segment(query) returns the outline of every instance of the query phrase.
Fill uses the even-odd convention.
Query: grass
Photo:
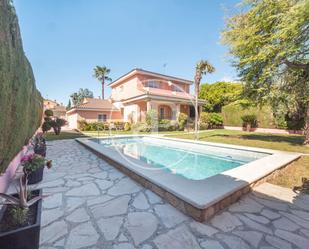
[[[272,149],[277,150],[289,151],[309,154],[309,147],[303,145],[304,137],[300,135],[289,135],[275,134],[251,132],[235,131],[220,129],[215,130],[199,134],[199,139],[203,141],[223,143],[230,144],[240,145],[252,147],[256,147]],[[169,136],[176,137],[186,139],[194,139],[194,134],[185,134],[181,135],[178,134]]]
[[[298,160],[293,162],[287,167],[283,169],[272,179],[268,180],[268,182],[277,185],[290,188],[298,187],[303,185],[302,180],[302,178],[306,178],[309,179],[309,156],[303,156]],[[308,195],[309,193],[308,188],[307,191]]]

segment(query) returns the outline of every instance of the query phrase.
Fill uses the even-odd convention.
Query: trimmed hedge
[[[249,115],[256,115],[258,122],[258,127],[263,128],[275,128],[275,123],[271,107],[269,106],[263,106],[262,108],[250,106],[251,107],[245,107],[238,103],[232,103],[228,105],[227,105],[222,108],[222,112],[223,122],[225,126],[237,126],[241,127],[243,126],[243,122],[241,118],[242,116]]]
[[[43,108],[43,100],[39,91],[36,89],[35,82],[31,66],[24,54],[17,17],[14,8],[9,0],[1,0],[0,5],[0,173],[5,171],[9,163],[14,157],[28,141],[32,136],[41,123],[42,112]]]

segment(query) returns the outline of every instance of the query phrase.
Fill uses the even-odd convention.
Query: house
[[[195,113],[194,104],[195,97],[190,94],[190,87],[193,83],[192,81],[170,76],[139,69],[134,69],[109,84],[112,90],[111,99],[114,105],[119,109],[120,109],[123,116],[123,121],[130,122],[145,122],[147,112],[152,109],[158,112],[159,119],[164,119],[177,120],[178,114],[181,112],[186,114],[193,119]],[[203,105],[205,101],[199,100],[199,108]]]
[[[65,119],[66,117],[66,107],[61,104],[60,104],[55,100],[44,99],[43,104],[43,111],[49,109],[53,111],[53,115],[56,117]]]
[[[92,98],[86,98],[82,104],[74,107],[67,112],[67,118],[70,128],[78,128],[78,121],[83,119],[89,122],[101,121],[106,122],[121,121],[133,123],[146,121],[146,114],[151,110],[155,110],[158,114],[159,119],[177,120],[179,113],[185,113],[189,118],[194,118],[195,112],[194,104],[195,98],[190,92],[190,87],[193,83],[192,81],[175,77],[152,72],[140,69],[134,69],[109,84],[111,88],[111,94],[110,98],[105,100]],[[199,110],[205,101],[198,100]]]
[[[68,126],[73,129],[78,129],[78,120],[84,120],[89,123],[94,122],[105,122],[118,121],[122,121],[122,116],[120,110],[118,109],[112,104],[110,99],[104,100],[105,99],[89,98],[85,98],[82,104],[74,107],[67,111],[67,116]]]

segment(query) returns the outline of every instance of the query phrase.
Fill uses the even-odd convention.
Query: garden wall
[[[41,94],[36,88],[33,74],[31,66],[24,54],[17,17],[14,9],[9,0],[0,0],[0,173],[4,172],[11,161],[22,149],[34,133],[40,124],[43,107]]]
[[[243,115],[250,114],[255,114],[257,117],[258,122],[259,120],[258,127],[263,128],[275,128],[274,116],[273,118],[271,107],[267,106],[264,106],[260,108],[258,107],[244,107],[241,105],[236,103],[232,103],[228,105],[227,105],[222,108],[222,114],[224,126],[235,126],[242,127],[242,123],[243,123],[241,118]]]

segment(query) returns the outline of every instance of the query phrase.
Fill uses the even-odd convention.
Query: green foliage
[[[158,122],[158,114],[156,110],[153,109],[149,110],[146,114],[146,121],[147,125],[151,126],[152,125],[156,125]]]
[[[258,127],[258,123],[257,116],[254,114],[248,114],[241,116],[241,119],[243,123],[243,127],[248,127],[246,126],[250,125],[250,128],[254,128]]]
[[[242,8],[242,12],[228,19],[226,28],[223,34],[223,42],[229,46],[230,51],[234,58],[234,64],[238,70],[242,81],[245,82],[245,94],[258,103],[272,102],[272,106],[284,104],[287,109],[287,115],[291,117],[296,113],[300,113],[305,123],[305,144],[309,143],[309,45],[308,41],[309,33],[308,23],[309,15],[309,0],[282,0],[278,1],[270,0],[245,0]],[[284,100],[286,95],[291,101]]]
[[[44,115],[48,117],[52,117],[53,115],[53,111],[49,109],[47,109],[46,111],[45,109]]]
[[[61,127],[65,125],[66,124],[66,120],[64,119],[58,118],[58,117],[56,118],[51,121],[50,120],[50,124],[53,129],[55,134],[58,135],[59,135],[61,131]]]
[[[261,107],[257,107],[248,105],[243,105],[239,103],[235,102],[223,107],[222,110],[223,123],[227,126],[242,126],[242,122],[241,118],[243,115],[252,114],[256,115],[258,120],[259,120],[259,127],[266,128],[275,128],[275,121],[273,116],[272,113],[271,107],[266,105]]]
[[[124,131],[130,131],[131,129],[131,124],[128,122],[126,122],[124,126]]]
[[[52,120],[48,121],[45,121],[42,125],[41,127],[43,132],[45,133],[51,129],[52,128],[51,123],[50,121]]]
[[[93,92],[86,88],[85,89],[81,88],[80,87],[79,91],[74,93],[70,95],[71,101],[72,99],[73,106],[76,106],[81,104],[84,98],[93,98]]]
[[[12,218],[11,223],[12,221],[12,225],[17,226],[19,226],[25,224],[27,220],[28,216],[28,209],[22,208],[18,206],[13,206],[10,210],[10,214]]]
[[[184,113],[179,113],[179,114],[177,119],[179,127],[177,128],[180,130],[184,130],[184,128],[188,121],[188,115],[187,115]]]
[[[66,110],[70,110],[71,108],[71,101],[70,98],[66,107]]]
[[[243,88],[242,84],[237,83],[221,82],[215,82],[217,83],[209,84],[203,84],[200,91],[199,98],[202,99],[206,100],[206,102],[203,108],[206,112],[221,112],[222,107],[237,100],[241,99],[243,92]]]
[[[222,114],[214,113],[210,113],[202,112],[200,115],[200,129],[202,130],[206,129],[221,128],[223,125],[223,119],[221,115]]]
[[[150,132],[152,128],[152,127],[147,124],[148,123],[139,122],[131,125],[131,130],[134,132]]]
[[[36,89],[35,82],[31,66],[24,54],[17,17],[10,1],[6,0],[2,0],[0,10],[0,100],[0,173],[4,172],[9,163],[16,154],[20,151],[22,147],[32,136],[39,125],[40,125],[43,107],[42,98],[38,90]]]
[[[45,163],[45,158],[41,156],[36,154],[32,154],[32,155],[25,156],[27,157],[27,160],[23,161],[22,162],[23,167],[23,171],[28,174],[33,172],[37,170],[42,167],[44,167]]]

